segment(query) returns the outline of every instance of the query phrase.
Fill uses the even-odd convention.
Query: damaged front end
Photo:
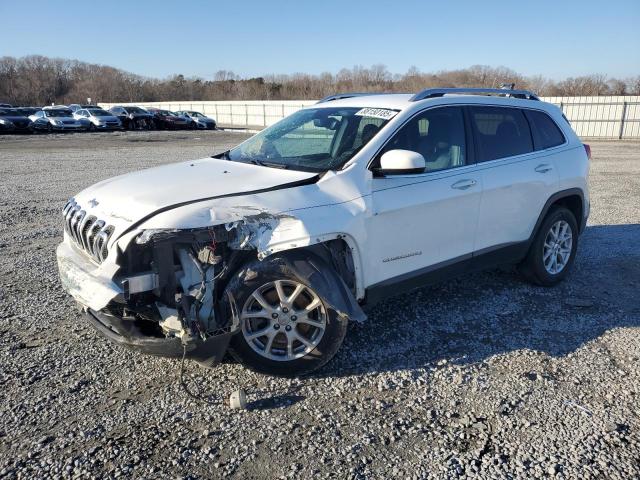
[[[70,236],[59,246],[57,252],[60,275],[64,286],[80,304],[89,321],[101,333],[115,342],[149,354],[168,356],[186,355],[202,362],[212,363],[222,360],[231,336],[240,327],[234,301],[230,293],[224,293],[228,275],[235,263],[252,255],[249,250],[231,250],[228,245],[231,236],[236,241],[235,231],[231,233],[223,226],[202,229],[186,230],[151,230],[143,232],[131,240],[124,251],[119,251],[115,263],[98,264],[76,248]]]
[[[312,285],[325,301],[328,307],[342,318],[363,321],[365,316],[355,299],[354,268],[347,261],[347,245],[339,238],[311,245],[301,220],[288,215],[273,215],[245,208],[230,213],[220,209],[211,220],[221,222],[213,226],[188,229],[153,229],[124,231],[106,250],[106,239],[100,259],[83,247],[96,241],[82,219],[74,223],[72,217],[65,232],[65,240],[58,248],[57,254],[61,280],[66,290],[77,300],[90,323],[102,334],[117,343],[145,353],[163,356],[185,356],[211,366],[223,358],[232,336],[240,330],[240,316],[234,293],[244,278],[245,265],[259,262],[259,270],[276,266],[305,284]],[[306,239],[297,244],[292,241],[285,242],[290,251],[282,252],[282,238],[293,233],[298,238]]]

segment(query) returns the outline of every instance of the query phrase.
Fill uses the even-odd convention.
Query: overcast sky
[[[539,0],[534,2],[484,1],[407,1],[347,0],[291,1],[274,0],[254,1],[124,0],[92,1],[0,0],[1,29],[0,55],[19,56],[34,54],[76,59],[113,66],[146,76],[163,77],[176,73],[211,78],[215,71],[223,69],[245,76],[275,73],[305,73],[337,72],[340,68],[381,63],[394,73],[404,73],[412,64],[424,71],[462,68],[477,64],[508,67],[527,75],[540,74],[556,79],[592,73],[603,73],[609,76],[624,77],[640,74],[640,0]]]

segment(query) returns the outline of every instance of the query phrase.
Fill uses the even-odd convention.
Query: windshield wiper
[[[249,162],[255,165],[271,168],[288,169],[289,167],[288,165],[279,163],[267,162],[261,160],[253,159],[248,159]]]
[[[216,158],[230,160],[229,154],[230,150],[228,150],[221,153],[212,155],[211,158]]]

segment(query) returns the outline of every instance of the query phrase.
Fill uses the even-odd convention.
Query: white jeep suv
[[[321,367],[335,354],[344,338],[348,321],[365,321],[365,310],[385,297],[452,276],[500,264],[516,264],[532,282],[549,287],[563,279],[571,268],[589,212],[588,186],[589,148],[581,143],[560,111],[525,90],[431,89],[415,94],[346,94],[329,97],[280,121],[227,152],[208,158],[162,166],[102,181],[73,197],[63,209],[65,232],[57,253],[61,282],[82,307],[92,325],[111,340],[144,352],[170,356],[185,355],[205,365],[214,365],[227,351],[253,370],[278,375],[299,375]]]

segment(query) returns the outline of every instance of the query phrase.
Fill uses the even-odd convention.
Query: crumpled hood
[[[166,165],[114,177],[98,183],[84,190],[74,197],[75,201],[85,211],[115,228],[112,240],[116,239],[131,226],[149,218],[160,211],[185,205],[196,201],[258,192],[285,185],[311,179],[317,175],[314,173],[279,169],[212,158],[205,158],[197,160]]]

